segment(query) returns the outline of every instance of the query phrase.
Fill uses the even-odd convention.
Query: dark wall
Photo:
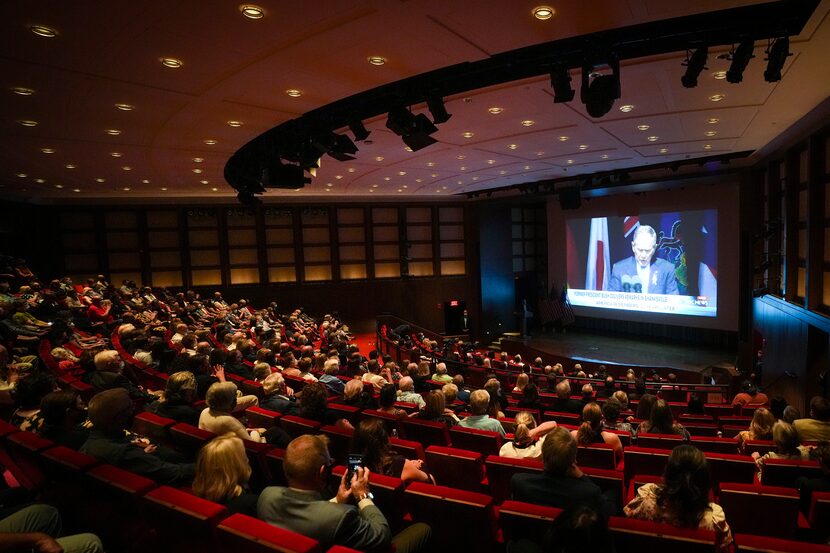
[[[512,265],[511,236],[511,223],[509,207],[497,202],[478,204],[478,220],[488,222],[479,226],[478,232],[480,248],[481,321],[482,338],[496,337],[503,332],[513,330],[517,327],[514,312],[514,277]]]

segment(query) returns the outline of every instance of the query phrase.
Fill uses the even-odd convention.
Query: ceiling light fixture
[[[510,144],[509,143],[508,148],[512,150],[516,150],[518,147],[518,145],[516,144]]]
[[[125,191],[129,191],[132,189],[129,187],[125,187],[121,190]]]
[[[240,121],[234,120],[230,120],[226,123],[231,127],[237,128],[242,126],[244,124]]]
[[[729,83],[736,84],[741,82],[743,78],[743,74],[750,60],[754,57],[753,53],[754,47],[754,40],[748,39],[741,42],[738,47],[731,54],[731,64],[726,73],[726,79]]]
[[[23,126],[28,127],[34,127],[38,125],[38,122],[33,120],[18,120],[18,123]]]
[[[302,92],[298,89],[287,89],[286,92],[287,95],[294,98],[302,96]]]
[[[601,159],[605,159],[604,160],[609,158],[608,154],[603,154],[602,156],[601,154]]]
[[[263,8],[256,5],[242,5],[238,8],[244,17],[255,20],[261,19],[265,16],[265,12]]]
[[[122,166],[122,170],[127,171],[131,171],[132,169],[132,167],[130,166]]]
[[[217,144],[217,140],[213,139],[206,139],[202,142],[207,145],[215,145]]]
[[[641,124],[636,126],[637,130],[641,131],[645,131],[649,129],[650,127],[650,125],[646,124]]]
[[[657,136],[650,136],[646,138],[650,142],[654,142],[658,140],[660,138]]]
[[[43,184],[47,181],[46,180],[42,178],[39,178],[35,179],[35,182],[39,184]]]
[[[191,159],[193,160],[192,161],[196,163],[202,163],[204,162],[204,158],[200,157],[195,157]]]
[[[581,99],[589,115],[594,118],[599,118],[608,113],[613,106],[615,100],[621,98],[619,61],[613,53],[608,60],[607,65],[611,70],[611,74],[597,74],[595,66],[590,63],[584,63],[582,71]]]
[[[709,96],[709,100],[713,102],[717,102],[721,101],[725,98],[725,94],[718,93],[713,95]]]
[[[19,172],[15,174],[19,178],[25,178],[28,176],[27,174],[22,172]]]
[[[48,38],[53,38],[57,36],[58,32],[53,28],[43,25],[38,24],[34,24],[29,26],[30,31],[34,34],[41,37]]]
[[[686,72],[681,78],[682,86],[686,88],[693,88],[697,86],[700,73],[705,69],[708,57],[708,48],[702,45],[689,55],[687,50],[687,56],[682,65],[686,66]]]
[[[200,174],[204,171],[201,170],[203,169],[196,168],[192,169],[192,172],[196,174]]]
[[[115,103],[114,107],[122,111],[131,111],[135,109],[135,106],[130,104],[124,103]]]
[[[73,169],[77,168],[77,165],[72,163],[68,163],[70,164],[66,164],[65,167],[67,169]]]
[[[522,126],[527,127],[533,126],[535,123],[535,121],[531,120],[523,120],[521,123]]]
[[[98,183],[104,183],[105,181],[105,179],[103,178],[97,177],[99,178],[95,178],[95,181]]]
[[[112,157],[119,158],[123,156],[124,155],[120,152],[111,152],[110,154]]]
[[[710,137],[715,136],[717,133],[717,131],[707,131],[703,134],[705,134],[705,136]]]
[[[712,149],[712,145],[710,144],[706,144],[702,147],[706,150],[708,150]]]
[[[622,112],[627,113],[633,111],[635,105],[627,104],[625,105],[620,106],[619,110]]]
[[[372,55],[367,58],[368,62],[373,65],[378,66],[380,66],[385,65],[386,61],[387,61],[385,57],[377,55]]]
[[[162,57],[159,61],[166,67],[175,69],[183,67],[183,61],[179,59],[170,57]]]
[[[505,110],[502,107],[494,106],[487,109],[490,114],[496,115],[501,113]]]
[[[765,51],[768,55],[767,60],[768,62],[766,70],[764,72],[764,78],[766,82],[776,82],[781,80],[781,72],[788,56],[792,55],[789,50],[789,37],[783,37],[778,39]]]
[[[64,186],[60,184],[56,184],[55,187],[56,189],[60,189],[64,188]]]
[[[201,185],[202,184],[205,185],[209,184],[209,180],[205,179],[200,180]]]
[[[41,152],[45,154],[54,154],[56,150],[55,149],[46,147],[47,148],[41,148]]]
[[[532,9],[532,14],[536,19],[541,20],[547,20],[553,17],[555,10],[551,7],[542,5],[536,7]]]
[[[11,91],[15,94],[23,96],[28,96],[33,95],[35,91],[32,89],[24,87],[13,87],[12,86]]]
[[[579,151],[580,150],[586,150],[590,147],[589,146],[585,144],[582,144],[578,146]]]
[[[375,159],[376,161],[381,162],[385,159],[384,158],[383,156],[376,156]]]
[[[567,136],[561,135],[563,136],[559,136],[558,139],[559,141],[564,142],[569,140],[569,137]]]
[[[718,80],[722,80],[726,78],[726,71],[722,70],[721,71],[717,71],[712,74],[712,77]]]
[[[659,151],[659,153],[664,154],[668,153],[668,149],[666,148],[661,148]]]
[[[719,119],[717,118],[709,118],[707,121],[708,124],[715,124],[719,122]]]
[[[76,188],[72,190],[74,191],[73,192],[77,193],[81,192],[81,190],[77,188]]]
[[[122,131],[117,129],[107,129],[106,128],[105,133],[112,136],[118,136],[122,134]]]
[[[465,138],[472,138],[474,135],[474,133],[469,131],[462,133],[462,135]]]
[[[550,80],[554,93],[554,103],[565,103],[573,100],[575,93],[571,85],[571,77],[568,68],[562,65],[558,65],[553,68],[550,74]]]

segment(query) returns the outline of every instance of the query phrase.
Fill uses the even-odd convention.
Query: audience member
[[[351,452],[359,454],[363,457],[362,466],[373,472],[402,479],[406,482],[432,482],[432,478],[424,470],[423,460],[413,460],[392,452],[390,448],[389,440],[384,421],[377,418],[367,418],[360,422],[355,430],[352,440]]]
[[[246,491],[248,481],[251,475],[251,469],[242,440],[232,434],[226,434],[215,438],[203,446],[198,455],[192,489],[195,495],[226,506],[230,514],[241,513],[256,517],[258,495]]]
[[[739,432],[736,438],[739,453],[745,454],[745,445],[747,440],[767,440],[772,439],[773,427],[775,423],[775,419],[770,411],[762,407],[756,410],[754,414],[748,430]]]
[[[607,444],[613,447],[617,459],[621,459],[623,450],[622,444],[618,435],[611,432],[603,431],[602,416],[602,410],[596,402],[592,402],[585,405],[582,414],[582,423],[578,429],[570,431],[572,435],[579,445],[586,446],[594,444]]]
[[[399,391],[398,401],[409,403],[417,405],[419,409],[423,408],[425,404],[423,397],[414,391],[414,382],[411,376],[403,376],[398,383]]]
[[[41,401],[41,408],[36,421],[30,426],[30,430],[49,440],[72,449],[79,449],[89,437],[89,428],[83,425],[87,416],[87,412],[82,400],[78,393],[71,389],[49,392]]]
[[[753,452],[752,456],[756,461],[760,474],[759,481],[763,482],[763,468],[766,460],[775,459],[806,460],[809,455],[807,448],[800,448],[799,436],[795,428],[791,425],[783,421],[776,421],[772,428],[772,438],[776,446],[776,451],[772,451],[768,452],[763,455],[757,452]]]
[[[500,422],[496,419],[490,417],[487,413],[488,408],[490,404],[490,394],[485,390],[480,389],[472,392],[470,400],[470,406],[471,416],[460,421],[458,425],[462,427],[473,428],[497,432],[502,436],[505,436],[505,431]]]
[[[196,398],[196,380],[193,374],[187,371],[181,371],[169,376],[164,391],[159,399],[147,405],[145,409],[150,412],[160,416],[173,419],[177,421],[197,426],[199,421],[200,411],[191,404]]]
[[[818,460],[821,469],[822,475],[816,478],[806,477],[799,477],[796,481],[796,486],[800,492],[802,512],[808,513],[811,502],[811,494],[814,492],[830,492],[830,445],[824,444],[814,450],[813,454],[814,458]]]
[[[55,553],[103,553],[104,549],[100,540],[95,534],[87,533],[60,537],[62,530],[62,523],[59,511],[50,505],[40,504],[34,504],[22,508],[0,520],[0,550],[14,552]]]
[[[814,396],[810,402],[810,418],[802,418],[794,421],[794,425],[802,441],[830,441],[830,400],[820,396]]]
[[[460,421],[455,413],[446,407],[446,400],[444,391],[434,390],[429,393],[424,408],[417,414],[417,418],[434,422],[440,422],[446,424],[449,428],[455,425]],[[444,388],[454,385],[448,383]]]
[[[732,407],[744,407],[765,406],[769,404],[769,399],[767,395],[762,392],[759,392],[755,384],[749,380],[746,380],[742,383],[740,392],[734,396],[732,403]]]
[[[570,398],[571,392],[570,382],[566,379],[557,383],[555,388],[557,397],[551,402],[551,410],[555,412],[566,413],[581,414],[584,404],[580,401],[575,400]]]
[[[515,416],[516,426],[513,441],[504,443],[500,448],[499,455],[503,457],[538,459],[542,459],[542,450],[546,435],[558,426],[555,421],[547,421],[538,426],[537,425],[534,417],[527,411],[521,411]]]
[[[673,434],[681,436],[686,441],[690,440],[690,435],[683,425],[678,422],[674,421],[670,407],[665,400],[658,399],[652,407],[649,419],[640,424],[638,430],[638,435],[643,433],[652,434]]]
[[[292,415],[296,414],[297,410],[297,404],[293,397],[289,393],[283,377],[279,372],[275,372],[268,375],[262,382],[263,396],[260,402],[260,407],[272,411]]]
[[[616,396],[608,399],[602,406],[602,414],[604,418],[603,427],[609,430],[613,430],[623,432],[632,432],[632,427],[629,422],[619,421],[619,418],[622,407],[619,401],[617,401]]]

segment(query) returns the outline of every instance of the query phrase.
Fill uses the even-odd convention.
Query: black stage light
[[[698,78],[700,74],[706,67],[708,55],[708,47],[703,46],[696,49],[687,59],[684,63],[686,67],[686,72],[681,78],[681,82],[684,88],[693,88],[697,86],[698,82]]]
[[[356,159],[352,154],[356,154],[358,149],[352,140],[346,135],[339,135],[331,132],[315,139],[313,139],[314,145],[323,150],[330,156],[340,161],[348,161]]]
[[[289,164],[284,164],[279,159],[270,163],[262,172],[261,185],[266,188],[297,189],[311,183],[311,178],[305,176],[303,167],[299,165]]]
[[[254,196],[252,192],[246,190],[238,192],[237,199],[242,205],[251,206],[261,205],[262,201],[258,198]]]
[[[576,93],[571,86],[571,77],[566,66],[557,66],[552,69],[550,75],[551,85],[554,92],[554,103],[563,103],[572,101]]]
[[[613,106],[615,100],[621,97],[619,73],[619,62],[613,57],[608,65],[612,68],[612,74],[597,75],[592,78],[593,68],[591,64],[586,63],[582,70],[582,77],[581,100],[585,104],[587,112],[594,118],[600,118],[609,112]]]
[[[736,84],[741,82],[743,77],[743,73],[752,57],[754,57],[753,53],[754,47],[754,40],[748,39],[741,42],[736,50],[732,54],[732,59],[730,67],[727,71],[726,76],[726,80],[731,83]]]
[[[360,141],[366,140],[371,133],[371,132],[366,129],[362,121],[358,119],[356,119],[350,123],[349,127],[353,134],[355,140]]]
[[[439,124],[444,123],[450,119],[452,115],[447,112],[443,99],[439,96],[429,96],[427,99],[427,106],[433,118],[433,124]]]
[[[781,73],[787,57],[791,55],[789,51],[789,37],[783,37],[776,40],[768,50],[768,63],[767,68],[764,73],[765,82],[776,82],[781,80]]]
[[[417,151],[438,141],[430,136],[438,130],[436,126],[423,114],[414,115],[407,109],[403,107],[400,107],[390,110],[386,124],[388,128],[401,137],[406,144],[413,151]]]

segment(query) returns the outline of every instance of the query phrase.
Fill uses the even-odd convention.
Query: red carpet
[[[365,356],[368,356],[368,353],[374,349],[375,349],[376,335],[373,331],[372,333],[362,333],[354,335],[354,343],[358,345],[360,353]]]

